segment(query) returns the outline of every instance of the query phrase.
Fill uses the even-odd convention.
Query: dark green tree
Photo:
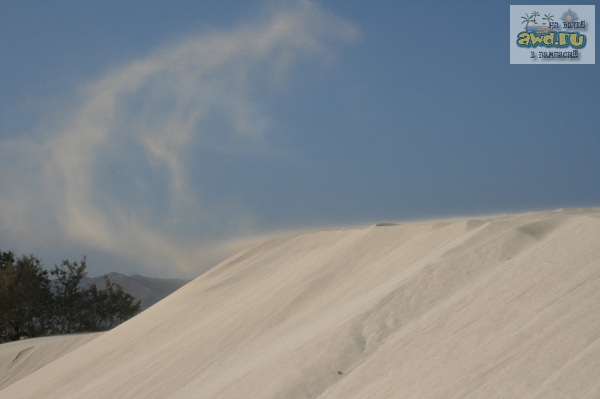
[[[85,310],[80,317],[81,327],[84,331],[101,331],[113,328],[132,317],[140,311],[140,301],[135,299],[133,296],[123,291],[121,287],[117,284],[110,282],[107,276],[104,276],[105,284],[105,288],[100,290],[94,285],[90,285],[84,292],[84,299],[83,301],[86,305]]]
[[[40,260],[31,255],[15,259],[14,254],[10,252],[0,252],[0,336],[5,340],[14,340],[23,337],[32,337],[45,334],[52,331],[52,322],[48,307],[52,302],[51,284],[47,271],[42,268]]]
[[[6,341],[43,335],[107,330],[114,327],[138,313],[140,309],[140,301],[124,291],[118,284],[112,284],[105,275],[105,288],[99,289],[94,285],[83,286],[82,281],[86,274],[86,257],[79,262],[64,261],[49,272],[43,269],[40,260],[31,255],[15,259],[13,252],[0,252],[0,340]]]
[[[59,265],[55,265],[50,273],[54,278],[52,313],[53,317],[53,326],[56,333],[60,334],[76,332],[81,332],[81,320],[86,306],[84,293],[80,288],[81,281],[85,276],[86,261],[84,256],[81,262],[70,262],[65,260]]]
[[[136,301],[133,296],[123,291],[119,285],[111,283],[107,276],[104,277],[105,281],[105,289],[99,289],[94,285],[82,286],[81,281],[86,275],[86,259],[84,256],[80,263],[64,260],[60,265],[56,265],[50,273],[56,278],[56,285],[54,289],[54,314],[56,318],[54,322],[57,333],[68,333],[90,331],[103,331],[114,327],[130,318],[140,311],[140,300]]]

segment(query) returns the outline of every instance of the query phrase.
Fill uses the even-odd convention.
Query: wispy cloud
[[[59,121],[40,127],[36,135],[0,143],[2,173],[0,199],[2,234],[37,247],[57,240],[79,247],[103,251],[145,266],[151,274],[166,266],[189,273],[230,251],[233,241],[254,228],[255,218],[241,205],[224,201],[220,206],[203,202],[203,187],[196,187],[190,180],[190,166],[197,150],[235,154],[243,152],[267,153],[273,149],[268,142],[273,115],[252,94],[259,86],[274,88],[285,83],[297,62],[309,59],[329,62],[334,56],[333,43],[354,39],[357,33],[354,27],[307,1],[299,1],[292,7],[271,10],[252,23],[229,31],[211,31],[158,49],[148,56],[115,68],[100,78],[84,85],[73,97],[73,103],[61,111]]]

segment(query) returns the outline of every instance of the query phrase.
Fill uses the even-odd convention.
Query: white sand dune
[[[569,210],[446,220],[317,232],[279,237],[227,260],[130,321],[87,342],[0,390],[1,398],[599,398],[600,393],[600,209]]]
[[[43,367],[69,352],[97,337],[100,333],[95,333],[91,334],[83,334],[61,335],[37,338],[7,343],[0,345],[0,390],[5,387]]]

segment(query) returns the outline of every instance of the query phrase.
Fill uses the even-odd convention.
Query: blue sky
[[[39,255],[46,265],[87,255],[89,275],[114,271],[159,276],[193,276],[262,235],[284,230],[438,217],[576,207],[600,206],[600,136],[598,126],[600,77],[596,65],[509,65],[509,2],[295,1],[0,1],[0,249]]]

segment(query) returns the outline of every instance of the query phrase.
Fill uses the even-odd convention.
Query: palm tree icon
[[[523,19],[522,23],[526,23],[525,31],[529,30],[528,29],[528,25],[529,23],[534,21],[534,19],[533,14],[531,17],[530,15],[526,13],[525,16],[520,17]]]
[[[540,15],[541,14],[536,11],[533,11],[532,15],[533,19],[533,23],[536,24],[537,24],[536,17]]]
[[[547,20],[547,21],[550,26],[550,22],[552,22],[554,17],[551,13],[547,13],[549,14],[545,14],[543,18],[541,19],[546,20]]]

